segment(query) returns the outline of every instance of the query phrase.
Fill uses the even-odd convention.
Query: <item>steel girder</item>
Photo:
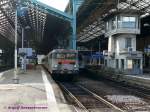
[[[54,8],[40,2],[36,0],[32,0],[32,2],[39,5],[49,13],[57,17],[61,18],[70,22],[72,29],[72,37],[71,35],[72,38],[70,40],[70,48],[72,49],[76,49],[76,39],[77,41],[76,36],[76,9],[77,11],[76,7],[77,3],[76,0],[71,0],[70,2],[72,6],[72,11],[71,15],[68,14],[64,12],[58,10]]]
[[[13,35],[14,37],[14,26],[13,21],[14,19],[13,20],[14,16],[12,14],[14,13],[10,12],[14,10],[12,9],[11,11],[10,8],[12,8],[11,2],[12,4],[13,0],[12,1],[8,0],[1,0],[0,3],[0,22],[1,20],[0,25],[0,31],[1,35],[4,35],[2,36],[13,42],[14,40]],[[8,5],[9,4],[11,5]]]
[[[0,2],[0,9],[2,6],[2,9],[0,11],[0,19],[2,22],[0,25],[0,33],[7,38],[12,40],[13,41],[15,40],[10,37],[14,37],[14,26],[15,14],[16,6],[19,7],[18,10],[19,15],[18,20],[18,32],[21,32],[20,28],[22,27],[29,26],[31,27],[33,34],[33,35],[37,40],[41,41],[42,37],[43,38],[45,27],[46,21],[46,17],[49,12],[50,14],[63,19],[70,22],[73,30],[72,31],[72,37],[71,39],[72,43],[71,48],[76,49],[76,7],[76,0],[70,0],[72,1],[73,11],[71,15],[68,14],[64,12],[58,10],[54,8],[42,3],[37,1],[38,0],[28,0],[20,1],[18,4],[18,0],[3,0],[1,1]],[[21,9],[23,7],[28,7],[27,12],[26,14],[22,14]],[[9,32],[6,30],[10,29],[10,35]]]
[[[56,9],[43,3],[36,0],[31,0],[31,2],[37,5],[41,6],[41,8],[42,8],[48,12],[49,13],[55,16],[63,19],[68,21],[72,21],[73,18],[74,17],[66,13]]]
[[[99,36],[104,34],[105,25],[104,27],[104,25],[103,18],[109,14],[115,11],[121,10],[123,11],[127,9],[132,9],[137,10],[141,12],[141,18],[150,15],[150,0],[115,0],[117,1],[113,3],[119,3],[115,5],[117,6],[112,8],[109,11],[105,12],[102,14],[97,15],[97,21],[95,21],[91,24],[86,26],[83,30],[79,32],[78,37],[78,42],[86,42],[94,38],[99,37]],[[107,2],[109,6],[109,3],[113,0],[109,0],[107,1],[103,0],[104,3],[107,7]],[[99,27],[99,19],[103,24],[101,24]],[[95,26],[92,31],[91,25],[92,26]],[[96,33],[97,29],[102,29],[97,32]],[[101,12],[104,10],[102,9],[104,8],[98,7],[101,8]],[[86,4],[89,6],[86,8],[90,7],[90,4]],[[100,4],[101,4],[101,2],[97,3]],[[94,24],[97,23],[96,25]],[[98,34],[100,35],[97,35]]]

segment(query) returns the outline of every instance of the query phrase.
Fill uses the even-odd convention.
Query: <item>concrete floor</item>
[[[41,69],[43,68],[39,67],[35,70],[29,70],[24,74],[23,74],[19,72],[18,77],[19,75],[19,84],[13,84],[13,70],[11,70],[2,74],[0,77],[0,112],[73,112],[75,111],[73,106],[72,105],[68,105],[64,98],[64,97],[60,89],[57,85],[52,79],[50,75],[43,70]]]

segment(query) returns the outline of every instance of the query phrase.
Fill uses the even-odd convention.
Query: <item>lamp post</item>
[[[25,67],[26,69],[25,65],[26,67],[25,62],[25,56],[26,54],[24,48],[24,28],[22,28],[22,49],[21,60],[22,58],[21,65],[22,72],[23,74],[26,70]]]
[[[22,28],[22,50],[24,47],[24,41],[23,43],[24,39],[24,28]]]
[[[18,31],[17,33],[18,29],[18,8],[19,10],[21,6],[18,7],[19,4],[21,4],[21,0],[18,0],[17,4],[16,5],[15,19],[15,42],[14,55],[14,75],[13,82],[14,84],[18,84],[19,82],[18,73],[17,60],[18,55],[17,54],[17,44],[18,36],[17,38],[18,34]],[[23,48],[23,45],[22,46]]]
[[[25,64],[26,60],[26,54],[25,50],[23,50],[24,52],[22,56],[22,66],[23,74],[26,70],[26,62]],[[24,49],[24,33],[26,29],[30,29],[30,27],[28,26],[24,27],[26,28],[22,28],[22,49]]]
[[[99,67],[101,64],[101,42],[99,38]]]

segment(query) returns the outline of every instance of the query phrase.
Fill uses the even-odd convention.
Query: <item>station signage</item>
[[[145,48],[144,51],[146,53],[150,53],[150,48]]]
[[[103,53],[100,52],[96,52],[92,54],[92,57],[95,58],[104,58]]]
[[[18,53],[21,54],[19,55],[24,54],[28,57],[32,57],[33,53],[33,52],[32,48],[19,48],[19,49]]]

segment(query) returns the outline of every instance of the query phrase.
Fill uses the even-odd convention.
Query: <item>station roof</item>
[[[66,25],[70,24],[68,22],[71,18],[71,16],[60,11],[54,8],[42,3],[37,1],[38,0],[1,0],[0,3],[0,37],[7,39],[13,43],[14,43],[15,31],[15,15],[16,7],[18,7],[18,40],[20,44],[21,38],[21,29],[22,27],[25,28],[26,32],[25,34],[27,37],[26,41],[30,41],[30,45],[34,44],[32,45],[34,46],[29,46],[31,47],[35,46],[35,48],[40,50],[44,48],[46,46],[45,52],[46,51],[50,51],[47,49],[52,49],[53,46],[54,48],[54,44],[58,43],[58,38],[55,38],[60,35],[63,36],[65,33],[62,34],[62,33],[65,29],[65,23]]]
[[[12,42],[13,43],[14,42],[15,32],[15,26],[14,24],[15,20],[15,16],[16,4],[18,7],[22,7],[18,13],[18,37],[19,37],[18,41],[21,41],[21,27],[27,28],[28,34],[26,34],[28,37],[27,41],[31,41],[30,44],[40,51],[45,53],[52,49],[59,44],[61,43],[57,42],[61,39],[66,38],[67,32],[68,34],[70,30],[65,30],[70,28],[69,27],[69,22],[68,22],[71,18],[71,16],[44,4],[36,2],[36,0],[1,0],[0,3],[0,37],[5,38],[1,40],[6,40],[6,39]],[[127,9],[132,9],[137,10],[142,12],[141,17],[145,17],[149,15],[150,13],[150,0],[78,0],[77,4],[79,9],[77,13],[78,38],[78,42],[86,42],[92,39],[104,34],[104,23],[103,18],[109,14],[116,11],[121,10],[123,11]],[[29,26],[28,28],[25,26]],[[33,41],[33,46],[32,44]]]
[[[80,7],[78,14],[78,42],[86,42],[95,38],[99,37],[104,34],[105,30],[104,21],[103,19],[108,15],[115,12],[120,11],[125,11],[129,9],[131,9],[136,10],[141,12],[141,18],[148,17],[146,16],[150,15],[150,0],[85,0],[84,4]]]

